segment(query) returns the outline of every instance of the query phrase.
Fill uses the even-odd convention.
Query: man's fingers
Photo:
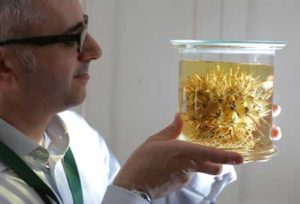
[[[282,136],[282,133],[280,127],[277,126],[273,124],[272,129],[271,139],[274,140],[280,140]],[[273,104],[272,107],[272,113],[273,117],[277,117],[281,112],[281,107],[279,105]]]
[[[273,104],[272,107],[272,113],[273,117],[277,117],[281,112],[281,107],[279,105]]]
[[[230,152],[215,148],[205,146],[196,144],[179,141],[177,142],[180,143],[176,149],[182,153],[180,154],[182,154],[197,162],[208,162],[220,164],[239,164],[243,163],[243,157],[238,153],[234,152]]]
[[[271,139],[274,140],[280,140],[282,136],[281,128],[277,126],[273,125],[272,130]]]

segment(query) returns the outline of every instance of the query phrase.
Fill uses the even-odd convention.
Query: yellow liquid
[[[259,64],[223,62],[199,61],[190,61],[184,60],[180,61],[179,72],[179,110],[182,115],[184,123],[183,131],[179,138],[183,140],[237,152],[243,154],[246,161],[262,160],[266,160],[273,156],[275,152],[270,138],[272,127],[272,115],[271,110],[272,106],[273,84],[273,67],[269,65]]]

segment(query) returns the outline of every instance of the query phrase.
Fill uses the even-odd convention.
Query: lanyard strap
[[[41,180],[39,176],[37,176],[27,164],[13,151],[10,148],[0,141],[0,158],[2,162],[13,170],[19,177],[36,191],[44,202],[44,203],[48,204],[52,204],[49,198],[50,197],[57,203],[59,203],[58,199],[48,185],[47,185]]]
[[[17,154],[6,145],[0,141],[0,159],[3,163],[9,167],[25,182],[35,190],[44,202],[46,204],[51,204],[49,197],[51,197],[56,203],[60,203],[55,195],[48,185],[44,183],[41,179]],[[71,192],[74,204],[83,204],[83,197],[80,180],[78,171],[74,157],[70,148],[69,147],[65,155],[63,164],[65,172]]]
[[[69,147],[64,157],[64,161],[63,164],[65,172],[68,182],[72,195],[74,204],[83,204],[83,196],[82,192],[80,179],[78,171],[74,157],[72,152],[70,148]]]

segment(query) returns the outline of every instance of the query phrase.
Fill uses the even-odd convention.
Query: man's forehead
[[[68,28],[65,32],[66,33],[71,33],[82,30],[87,26],[87,22],[85,21],[81,21]]]
[[[42,11],[46,16],[46,19],[45,19],[41,22],[39,26],[34,26],[37,30],[38,31],[48,30],[54,34],[58,32],[62,32],[66,31],[71,28],[83,21],[83,14],[81,6],[79,2],[79,0],[42,0],[44,1],[38,0],[34,0],[39,6]]]
[[[30,0],[33,1],[34,6],[36,5],[45,12],[50,14],[61,13],[67,15],[73,15],[77,13],[78,12],[82,12],[82,0]]]

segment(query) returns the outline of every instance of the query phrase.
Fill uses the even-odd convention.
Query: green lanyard
[[[63,160],[64,161],[63,164],[65,172],[68,182],[72,195],[74,204],[83,204],[83,196],[82,192],[80,179],[78,171],[74,157],[72,152],[70,148],[68,148]]]
[[[0,159],[3,163],[9,167],[25,182],[34,189],[44,202],[46,204],[51,204],[50,197],[57,203],[60,203],[56,196],[48,185],[43,182],[39,176],[35,173],[33,171],[19,156],[6,145],[0,141]],[[83,199],[80,180],[77,168],[74,157],[70,148],[66,152],[64,159],[64,167],[66,175],[73,198],[74,204],[83,204]]]

